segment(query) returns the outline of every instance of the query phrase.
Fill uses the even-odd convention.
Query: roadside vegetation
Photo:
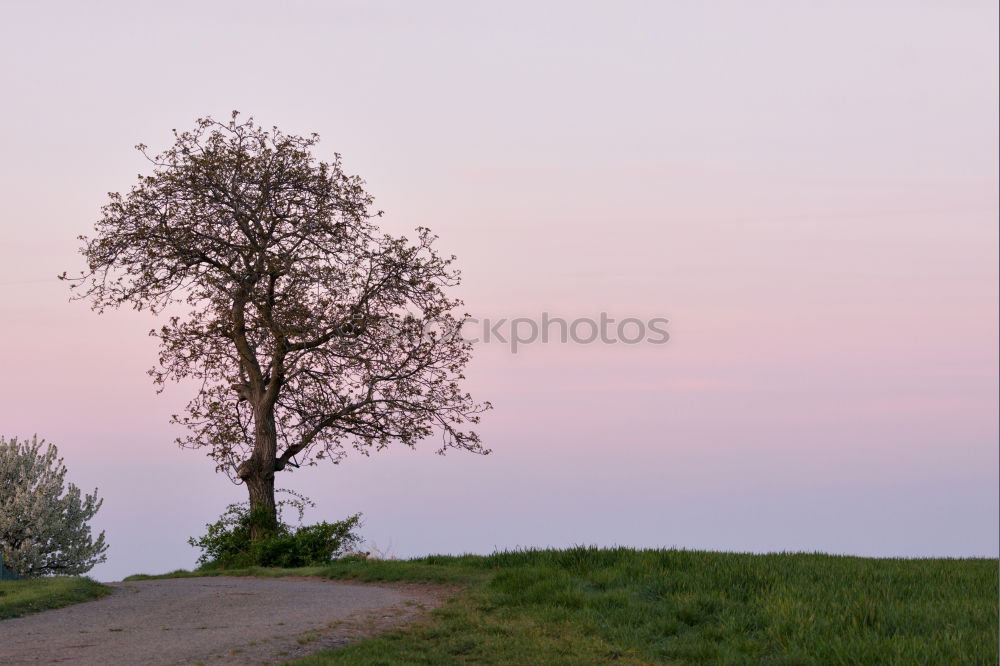
[[[331,664],[607,664],[749,664],[784,665],[887,664],[996,664],[998,641],[998,561],[993,559],[878,559],[809,554],[734,554],[676,550],[580,549],[500,552],[487,556],[437,556],[401,561],[347,557],[325,566],[303,568],[178,571],[164,576],[132,576],[127,581],[161,577],[218,575],[311,576],[372,582],[395,581],[441,583],[459,585],[464,590],[416,624],[341,649],[322,652],[295,663],[307,666]]]
[[[0,620],[16,617],[45,610],[53,609],[102,597],[110,593],[112,589],[86,577],[51,577],[29,579],[0,581]]]
[[[290,496],[276,503],[274,516],[251,510],[248,502],[231,504],[217,521],[206,525],[206,534],[189,538],[188,543],[202,550],[198,563],[201,569],[235,569],[255,566],[264,567],[302,567],[328,564],[336,558],[354,550],[362,538],[355,532],[361,526],[361,514],[355,514],[343,520],[332,523],[324,521],[310,525],[302,525],[305,510],[316,505],[308,498],[293,491],[283,489],[278,491]],[[290,507],[298,513],[298,527],[283,521],[283,511]],[[259,531],[257,538],[252,537],[255,530]]]
[[[67,470],[56,446],[34,436],[30,441],[14,437],[9,439],[0,434],[0,560],[6,568],[25,578],[48,576],[76,576],[88,573],[95,565],[106,561],[107,545],[103,531],[95,539],[89,523],[103,503],[96,491],[85,495],[75,484],[65,482]]]

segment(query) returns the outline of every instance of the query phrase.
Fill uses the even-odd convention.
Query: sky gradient
[[[802,550],[889,556],[998,556],[998,116],[996,3],[885,2],[871,3],[310,3],[57,3],[5,6],[0,26],[3,156],[0,160],[0,432],[9,437],[36,434],[58,444],[75,482],[106,497],[94,525],[107,531],[110,560],[93,571],[102,580],[191,566],[197,553],[184,542],[243,495],[200,452],[179,450],[167,420],[191,394],[179,385],[158,396],[145,372],[156,360],[148,315],[126,311],[98,316],[69,298],[55,274],[82,269],[75,236],[89,233],[108,192],[125,190],[146,166],[133,145],[168,146],[171,128],[186,129],[200,116],[238,109],[292,133],[320,132],[319,157],[342,153],[346,170],[364,177],[393,234],[428,225],[440,236],[439,249],[459,256],[466,307],[477,317],[666,317],[671,338],[666,345],[533,344],[513,354],[502,344],[479,345],[468,375],[473,396],[495,403],[480,430],[493,455],[433,455],[434,444],[280,475],[278,485],[302,491],[320,504],[308,521],[366,513],[365,535],[379,551],[398,556],[585,544],[765,551]]]

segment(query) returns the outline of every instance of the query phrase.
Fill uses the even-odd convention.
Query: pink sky
[[[108,191],[125,189],[145,166],[132,145],[167,146],[171,129],[236,108],[295,133],[320,132],[320,155],[342,152],[347,169],[365,177],[392,233],[427,225],[441,236],[440,247],[459,256],[468,308],[479,317],[667,317],[672,340],[666,345],[532,345],[514,355],[501,345],[479,345],[469,376],[474,394],[497,405],[481,427],[492,457],[404,451],[298,472],[282,482],[319,502],[310,520],[366,512],[365,537],[398,556],[584,543],[746,550],[813,550],[870,555],[998,555],[997,320],[998,109],[996,3],[503,3],[259,3],[127,3],[6,6],[0,25],[3,154],[0,177],[0,432],[8,436],[38,434],[58,444],[75,481],[107,498],[95,526],[107,530],[111,559],[93,572],[102,580],[192,565],[196,553],[184,541],[242,495],[200,453],[177,450],[167,418],[187,400],[183,386],[157,397],[145,371],[156,359],[149,317],[127,311],[99,317],[68,298],[55,274],[81,268],[75,236],[89,232]]]

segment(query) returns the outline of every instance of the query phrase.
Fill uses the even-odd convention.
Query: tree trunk
[[[237,474],[245,483],[249,494],[251,523],[250,539],[255,540],[275,531],[277,524],[274,477],[277,445],[274,413],[273,408],[258,410],[255,416],[255,446],[251,457],[240,465]]]
[[[251,516],[250,535],[253,541],[275,531],[277,524],[274,479],[274,472],[267,473],[263,472],[252,474],[245,479],[249,495]]]

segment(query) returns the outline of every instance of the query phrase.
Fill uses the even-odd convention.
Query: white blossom
[[[97,498],[97,492],[81,496],[80,488],[71,483],[65,488],[66,468],[55,446],[35,437],[30,442],[0,437],[0,549],[6,567],[22,576],[63,575],[77,575],[89,571],[93,566],[106,560],[104,553],[107,549],[103,531],[94,541],[88,522],[97,512],[104,500]]]

